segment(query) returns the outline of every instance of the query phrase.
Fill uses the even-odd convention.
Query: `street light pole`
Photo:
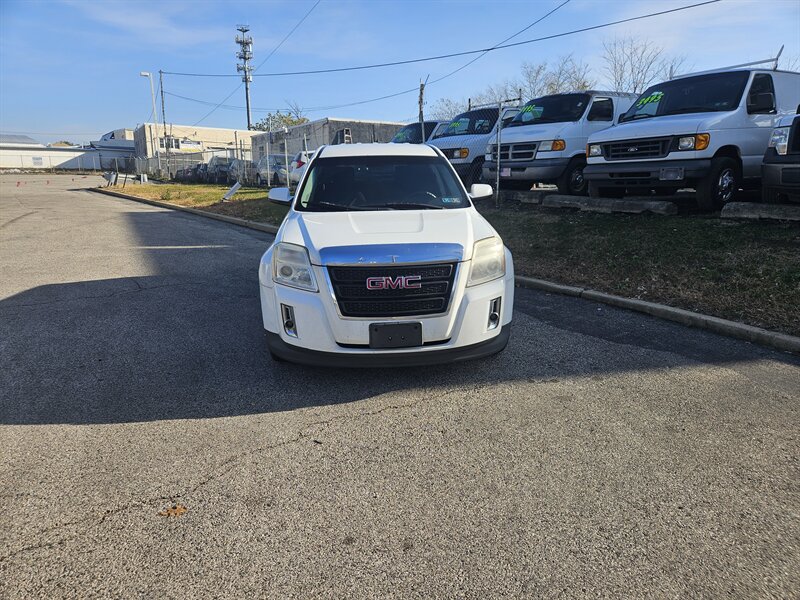
[[[140,76],[149,78],[151,91],[152,106],[154,123],[156,124],[156,135],[158,135],[158,130],[157,125],[158,121],[157,116],[155,95],[152,74],[149,72],[141,71]],[[158,143],[153,139],[152,130],[150,130],[151,136],[151,144],[156,153],[159,172],[161,169],[160,152]],[[165,136],[166,138],[166,131]]]

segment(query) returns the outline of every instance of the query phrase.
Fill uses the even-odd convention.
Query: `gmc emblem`
[[[421,288],[421,276],[412,275],[406,276],[391,277],[387,276],[377,277],[370,277],[366,279],[366,286],[368,290],[401,289],[417,289]]]

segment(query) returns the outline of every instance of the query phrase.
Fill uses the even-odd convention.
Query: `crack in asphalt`
[[[31,215],[36,214],[37,211],[33,211],[29,212],[14,218],[2,224],[0,224],[0,229],[4,228],[10,225],[15,222],[20,220],[26,217]]]
[[[82,518],[48,527],[36,533],[33,537],[38,538],[51,532],[97,520],[94,526],[100,526],[112,516],[139,507],[144,507],[157,503],[170,502],[174,504],[177,500],[194,493],[201,488],[231,472],[239,462],[253,455],[269,451],[300,442],[317,435],[319,431],[310,432],[306,430],[320,427],[324,428],[335,422],[368,418],[392,410],[401,410],[414,407],[422,403],[440,399],[457,393],[472,392],[491,387],[491,384],[462,387],[422,397],[414,401],[401,404],[390,404],[372,411],[363,411],[353,415],[339,415],[306,424],[298,434],[292,438],[276,443],[260,447],[231,456],[217,465],[195,485],[177,494],[165,495],[129,502],[117,507],[107,509],[98,516],[96,512]],[[52,541],[44,541],[24,546],[15,551],[0,557],[0,565],[22,554],[41,549],[54,547],[76,539],[86,532],[79,532],[75,534]]]

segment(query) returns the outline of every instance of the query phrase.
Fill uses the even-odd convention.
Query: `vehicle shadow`
[[[140,243],[136,251],[148,257],[151,275],[38,286],[0,301],[0,424],[98,424],[226,417],[353,402],[400,390],[465,390],[502,383],[549,381],[661,369],[704,363],[723,363],[770,358],[800,364],[796,359],[737,342],[721,344],[716,336],[687,329],[689,340],[668,341],[678,326],[608,308],[609,318],[598,320],[596,306],[588,302],[520,291],[511,342],[504,353],[479,361],[421,368],[344,371],[272,362],[265,344],[258,296],[257,261],[271,239],[267,235],[171,211],[126,212]],[[655,328],[649,335],[642,330],[643,318]],[[674,329],[662,335],[657,327]]]

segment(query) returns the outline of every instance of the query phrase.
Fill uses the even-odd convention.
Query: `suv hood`
[[[498,235],[473,207],[464,209],[376,211],[350,212],[291,212],[282,226],[278,240],[307,247],[312,263],[316,265],[339,263],[375,263],[434,262],[448,259],[462,261],[471,260],[474,241]]]
[[[729,113],[725,112],[711,113],[700,113],[662,116],[642,119],[619,124],[596,133],[589,137],[588,143],[598,143],[611,141],[680,135],[690,135],[702,130],[714,129],[717,122]]]

